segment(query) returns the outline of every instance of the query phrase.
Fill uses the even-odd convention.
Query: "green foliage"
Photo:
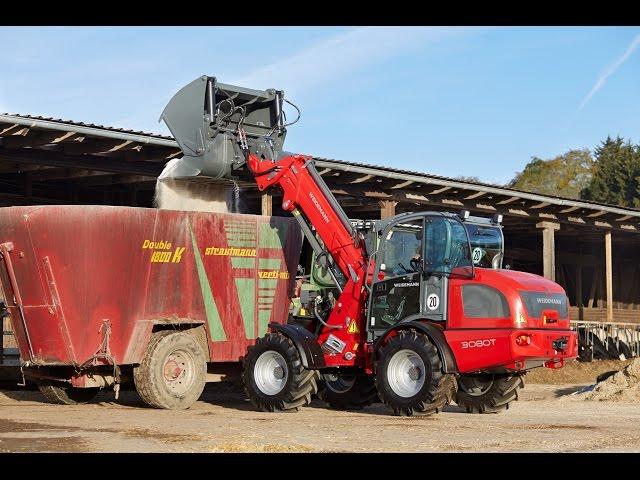
[[[604,203],[635,208],[640,208],[640,145],[634,145],[629,141],[625,142],[621,137],[614,139],[609,137],[595,150],[596,161],[591,182],[582,190],[582,198]]]
[[[579,199],[582,190],[591,182],[594,161],[588,149],[571,150],[550,160],[544,160],[534,156],[522,172],[517,173],[515,178],[507,186],[517,189],[537,193]]]

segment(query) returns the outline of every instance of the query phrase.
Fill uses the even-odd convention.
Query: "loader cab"
[[[474,268],[468,230],[459,216],[450,213],[429,212],[403,214],[377,224],[378,240],[376,259],[368,311],[368,324],[369,340],[373,340],[389,328],[401,321],[417,317],[439,322],[446,322],[448,282],[451,277],[473,278]]]
[[[473,264],[476,267],[498,269],[502,268],[504,256],[504,237],[501,222],[502,220],[501,215],[496,215],[492,218],[467,216],[464,220],[464,225],[468,233]],[[460,217],[464,218],[464,214],[461,213]]]

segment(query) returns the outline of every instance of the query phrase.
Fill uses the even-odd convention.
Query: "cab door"
[[[371,292],[368,327],[370,331],[381,333],[405,318],[418,313],[422,310],[423,289],[422,274],[422,260],[424,253],[424,218],[420,217],[409,220],[400,221],[385,229],[383,237],[380,242],[377,266]]]

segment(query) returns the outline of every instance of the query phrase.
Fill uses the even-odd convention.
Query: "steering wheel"
[[[420,258],[412,258],[410,261],[410,265],[414,272],[419,272],[421,269],[422,263]]]
[[[402,263],[398,263],[398,266],[403,269],[406,273],[414,273],[414,271],[412,271],[406,268]]]

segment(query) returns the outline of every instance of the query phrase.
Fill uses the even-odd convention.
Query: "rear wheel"
[[[451,402],[455,389],[451,381],[451,374],[443,374],[441,362],[437,349],[426,335],[412,329],[408,331],[401,331],[387,342],[380,350],[376,371],[376,385],[380,399],[398,415],[429,414],[437,413],[446,405]]]
[[[71,405],[87,403],[91,402],[99,392],[100,388],[78,388],[65,385],[61,383],[46,381],[38,384],[38,387],[41,392],[49,402],[57,404]]]
[[[323,374],[321,386],[319,388],[318,396],[332,408],[340,410],[358,410],[375,402],[378,396],[373,376],[361,373],[341,374],[333,374]]]
[[[168,330],[153,333],[144,357],[140,365],[134,368],[133,373],[136,390],[144,402],[156,408],[177,410],[186,409],[196,402],[202,393],[206,382],[207,362],[204,352],[193,336],[183,332]]]
[[[279,411],[296,410],[300,407],[307,405],[311,402],[311,396],[317,393],[317,371],[305,369],[303,365],[298,351],[292,340],[278,332],[267,334],[257,340],[255,345],[250,347],[245,358],[242,376],[246,393],[253,405],[262,411]]]
[[[517,390],[524,387],[524,381],[521,375],[515,374],[471,374],[467,375],[461,375],[458,379],[458,390],[455,401],[459,406],[463,408],[469,413],[496,413],[509,408],[509,403],[518,399],[518,394]]]

